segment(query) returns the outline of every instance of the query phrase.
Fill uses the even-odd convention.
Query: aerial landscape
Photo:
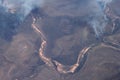
[[[120,0],[0,0],[0,80],[120,80],[120,8]]]

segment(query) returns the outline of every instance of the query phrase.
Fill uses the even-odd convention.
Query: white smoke
[[[96,0],[97,8],[98,12],[97,10],[92,16],[93,17],[92,20],[89,21],[89,22],[93,28],[96,35],[98,37],[102,34],[104,33],[104,29],[107,23],[107,19],[108,20],[105,13],[104,12],[107,5],[108,4],[113,1],[111,0]]]
[[[2,0],[1,0],[0,5],[2,5],[5,9],[6,7],[7,12],[9,10],[13,10],[13,9],[17,11],[19,13],[24,17],[26,17],[31,11],[32,10],[37,7],[39,7],[43,6],[44,0],[16,0],[18,1],[14,0],[4,0],[2,3]]]
[[[93,19],[89,21],[89,22],[93,28],[96,34],[96,36],[97,36],[101,35],[104,31],[105,25],[106,27],[107,22],[106,13],[105,15],[104,11],[107,5],[108,4],[112,2],[112,0],[90,0],[92,1],[88,0],[82,2],[86,2],[84,4],[79,1],[81,0],[77,0],[75,1],[81,4],[78,5],[77,3],[73,3],[74,0],[16,0],[18,1],[14,0],[0,0],[0,5],[1,5],[7,9],[5,10],[15,10],[13,9],[17,10],[16,12],[20,14],[21,15],[22,15],[21,19],[22,18],[24,19],[31,11],[32,10],[37,7],[41,7],[45,5],[47,5],[47,8],[44,8],[47,10],[44,10],[46,13],[54,15],[52,16],[59,15],[81,15],[88,14],[92,15]],[[61,6],[64,4],[66,6]],[[86,3],[86,7],[85,5]]]
[[[92,16],[94,17],[90,22],[90,23],[92,26],[96,35],[96,37],[98,37],[102,34],[104,33],[104,29],[107,23],[107,20],[103,17],[105,16],[100,16],[102,15],[98,16]]]
[[[24,4],[23,2],[22,7],[21,9],[23,10],[20,10],[24,12],[24,16],[28,15],[32,9],[34,9],[36,7],[41,7],[43,4],[43,0],[24,0]]]
[[[104,2],[106,4],[113,2],[111,1],[113,0],[95,0],[99,2]]]

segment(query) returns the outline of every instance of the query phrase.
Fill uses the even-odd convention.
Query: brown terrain
[[[95,12],[90,9],[94,9],[97,7],[93,6],[90,6],[94,3],[88,1],[88,3],[84,3],[84,1],[80,4],[81,6],[75,10],[77,6],[73,5],[71,5],[75,7],[71,7],[68,5],[75,2],[70,2],[66,0],[65,1],[63,5],[62,1],[64,0],[61,1],[57,0],[51,0],[55,2],[53,3],[48,1],[42,8],[33,10],[25,19],[25,20],[19,24],[17,29],[16,27],[16,32],[9,41],[4,38],[0,38],[0,80],[120,80],[120,24],[120,13],[119,6],[120,0],[113,0],[113,2],[107,5],[106,10],[105,8],[105,13],[109,19],[108,23],[105,27],[104,34],[99,37],[96,37],[93,28],[85,21],[87,16],[88,17],[89,17],[88,13],[90,13]],[[63,6],[63,9],[58,7]],[[86,5],[86,7],[83,6]]]

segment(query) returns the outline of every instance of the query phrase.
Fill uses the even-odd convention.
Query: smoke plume
[[[99,12],[94,13],[92,16],[92,18],[89,22],[93,28],[96,35],[98,37],[104,33],[104,29],[107,23],[107,19],[108,20],[105,13],[104,12],[107,5],[108,4],[113,1],[111,0],[96,0],[96,1],[98,8],[97,7],[98,11]]]
[[[16,0],[18,1],[14,0],[1,0],[0,3],[1,7],[2,5],[6,10],[7,11],[15,11],[20,15],[21,15],[22,18],[25,18],[31,11],[32,10],[35,8],[40,7],[43,5],[43,0]]]
[[[90,0],[92,1],[88,0],[48,0],[50,1],[44,0],[16,0],[18,1],[14,0],[0,0],[0,5],[4,7],[6,10],[7,11],[15,12],[16,10],[16,12],[21,19],[24,20],[24,19],[31,11],[32,10],[35,8],[43,7],[44,5],[47,6],[44,11],[48,14],[53,14],[53,16],[58,15],[71,15],[84,16],[84,14],[88,14],[93,18],[88,21],[93,28],[96,35],[97,36],[99,37],[104,31],[104,27],[106,26],[107,22],[106,13],[105,15],[104,11],[107,5],[108,4],[112,2],[112,0]]]

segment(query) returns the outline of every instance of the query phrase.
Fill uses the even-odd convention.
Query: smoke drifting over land
[[[52,14],[54,16],[68,15],[81,16],[90,15],[90,21],[88,17],[89,22],[88,20],[88,22],[93,28],[96,35],[96,36],[100,36],[104,31],[104,27],[106,26],[107,22],[106,13],[105,15],[104,11],[108,3],[112,2],[112,0],[91,0],[93,1],[86,0],[82,1],[84,0],[71,0],[67,1],[69,0],[63,0],[65,1],[61,0],[62,1],[56,0],[48,0],[50,1],[44,0],[17,0],[19,1],[13,0],[1,0],[0,3],[0,5],[4,7],[7,11],[10,11],[14,13],[16,11],[17,14],[19,15],[20,19],[24,20],[24,19],[33,9],[43,7],[45,12],[47,12],[49,16],[50,15]],[[84,6],[85,5],[87,6]]]
[[[80,71],[80,76],[78,73],[78,78],[76,79],[76,73],[75,78],[67,79],[63,80],[79,80],[79,79],[86,80],[86,76],[90,76],[96,73],[91,74],[91,72],[98,72],[98,77],[101,72],[102,74],[108,67],[111,69],[111,73],[108,69],[106,74],[112,73],[115,67],[113,66],[110,68],[110,66],[115,64],[108,64],[112,62],[112,63],[119,64],[115,61],[119,61],[119,55],[117,60],[116,56],[112,52],[118,54],[120,50],[119,41],[119,37],[120,37],[119,33],[110,36],[108,35],[102,36],[101,40],[96,39],[95,35],[98,37],[104,33],[104,28],[111,29],[113,23],[115,27],[118,22],[114,23],[117,19],[115,15],[115,20],[110,23],[111,17],[114,18],[114,15],[110,12],[105,12],[106,8],[110,8],[106,5],[112,1],[110,0],[24,0],[17,0],[19,1],[11,0],[0,0],[0,40],[1,38],[0,44],[3,48],[2,49],[0,45],[0,54],[1,59],[1,55],[5,56],[6,60],[5,65],[3,63],[4,61],[0,59],[0,63],[4,70],[1,70],[5,79],[0,78],[3,80],[10,80],[8,79],[15,80],[38,80],[43,78],[39,77],[41,76],[47,78],[46,76],[47,74],[51,76],[53,68],[56,75],[57,72],[66,74],[78,72],[81,69],[84,69]],[[45,68],[40,66],[46,63],[45,67],[46,69],[46,65],[52,67],[49,74]],[[7,40],[5,45],[5,47],[2,40]],[[114,55],[113,59],[108,56]],[[93,28],[93,33],[89,27]],[[85,76],[85,79],[82,79],[81,77]],[[5,67],[9,67],[9,71]],[[109,59],[107,61],[106,55]],[[94,63],[96,65],[90,65]],[[12,76],[14,78],[8,78]],[[58,80],[56,79],[50,79],[53,80]],[[41,14],[42,10],[44,12]],[[107,55],[103,54],[109,53]],[[105,62],[103,64],[100,62]],[[49,80],[47,79],[43,79],[44,80]],[[120,29],[116,28],[116,29],[120,30]],[[82,68],[84,64],[84,68]],[[117,72],[119,71],[115,69]],[[102,75],[105,77],[107,76]],[[96,78],[93,76],[94,79]],[[99,79],[102,80],[104,79]],[[120,17],[119,20],[120,21]]]
[[[92,19],[93,20],[89,21],[94,30],[95,33],[98,38],[101,34],[105,33],[104,32],[104,29],[107,23],[107,19],[108,20],[105,13],[105,9],[108,3],[109,5],[109,3],[113,1],[111,0],[96,0],[97,6],[98,4],[98,10],[100,10],[96,13],[92,15]]]
[[[22,15],[23,18],[27,16],[31,11],[32,10],[37,7],[41,7],[43,4],[43,0],[17,0],[19,1],[13,0],[1,0],[1,3],[0,3],[6,10],[7,11],[12,10],[10,11],[15,11],[19,14]]]

